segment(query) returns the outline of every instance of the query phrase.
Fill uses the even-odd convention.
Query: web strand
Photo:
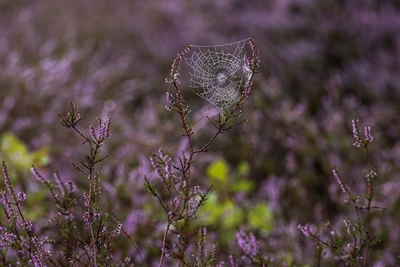
[[[222,45],[206,46],[190,45],[190,49],[192,53],[186,54],[184,58],[187,64],[193,69],[190,73],[190,89],[198,95],[211,103],[221,110],[228,108],[239,99],[239,94],[245,83],[247,76],[245,72],[244,51],[245,44],[250,39],[246,39],[241,41]]]

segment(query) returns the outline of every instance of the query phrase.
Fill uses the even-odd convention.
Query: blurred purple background
[[[65,131],[59,123],[58,114],[69,110],[69,101],[79,106],[83,120],[80,127],[86,127],[95,122],[95,116],[112,117],[112,138],[105,150],[111,156],[104,165],[105,194],[115,202],[105,204],[120,214],[119,218],[132,233],[157,220],[144,206],[151,198],[143,187],[143,175],[152,177],[148,157],[160,147],[172,155],[187,145],[181,142],[179,120],[165,110],[165,92],[172,88],[164,82],[175,56],[189,44],[207,45],[227,43],[253,37],[261,54],[261,74],[255,76],[253,90],[243,114],[250,121],[227,134],[213,145],[211,151],[199,159],[196,173],[200,182],[204,174],[202,170],[218,157],[224,157],[233,168],[243,161],[250,163],[249,179],[256,181],[258,188],[246,197],[252,201],[269,203],[274,213],[275,227],[267,237],[260,235],[265,253],[279,259],[291,259],[312,264],[313,243],[302,236],[296,228],[299,223],[327,221],[340,224],[344,217],[352,215],[343,204],[343,196],[331,173],[332,164],[337,166],[354,190],[360,192],[365,187],[362,173],[366,163],[363,152],[352,147],[351,119],[358,116],[362,125],[371,126],[374,139],[372,146],[373,164],[377,169],[376,200],[389,208],[375,217],[374,225],[382,236],[373,258],[375,266],[394,266],[400,250],[400,231],[397,221],[400,204],[397,196],[400,188],[399,172],[400,146],[399,137],[400,91],[400,1],[347,0],[270,0],[261,1],[228,0],[168,1],[150,0],[144,1],[78,0],[64,1],[42,0],[1,0],[0,8],[0,133],[10,132],[25,142],[33,150],[50,144],[51,164],[42,171],[59,171],[65,180],[71,179],[84,186],[86,181],[70,165],[71,159],[79,162],[85,151],[74,133]],[[206,123],[205,114],[215,114],[214,107],[183,87],[188,84],[183,81],[182,88],[193,111],[192,116],[199,146],[212,134],[212,126]],[[136,238],[142,241],[143,252],[150,261],[157,256],[157,250],[148,248],[158,246],[159,236],[146,236],[138,230]]]

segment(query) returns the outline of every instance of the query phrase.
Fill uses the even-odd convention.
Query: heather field
[[[367,0],[200,0],[196,1],[176,0],[95,0],[0,0],[0,161],[2,165],[0,176],[0,266],[214,266],[324,266],[400,266],[400,137],[400,2],[396,0],[379,1]]]

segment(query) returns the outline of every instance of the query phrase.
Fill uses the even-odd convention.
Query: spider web
[[[249,39],[227,44],[211,46],[206,46],[190,45],[190,50],[192,53],[185,55],[185,61],[193,70],[190,74],[190,89],[198,95],[211,103],[221,110],[228,108],[239,99],[239,95],[248,77],[244,60],[244,48],[246,43]]]

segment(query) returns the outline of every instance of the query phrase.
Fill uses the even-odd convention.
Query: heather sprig
[[[201,227],[199,231],[199,240],[197,244],[198,246],[198,251],[197,255],[193,255],[194,259],[194,263],[193,267],[198,267],[217,266],[215,267],[223,266],[223,262],[217,262],[219,248],[217,244],[214,244],[212,247],[211,254],[207,254],[206,247],[207,242],[206,241],[207,234],[206,229],[205,227]]]
[[[116,235],[120,233],[122,225],[118,223],[117,230],[109,230],[110,219],[110,215],[103,212],[99,201],[101,196],[100,175],[95,166],[109,156],[100,156],[100,152],[105,142],[110,136],[110,130],[111,118],[103,122],[101,118],[97,118],[99,131],[96,131],[93,125],[89,125],[89,135],[84,135],[76,126],[79,121],[75,118],[80,118],[78,107],[71,103],[72,111],[65,115],[60,116],[62,125],[68,128],[74,129],[84,140],[82,144],[89,144],[89,152],[85,157],[85,161],[82,161],[80,166],[72,162],[72,166],[87,177],[89,181],[89,191],[83,193],[84,202],[83,205],[83,220],[90,234],[90,241],[88,242],[82,239],[83,234],[78,234],[86,255],[90,261],[96,265],[99,262],[108,263],[111,259],[109,258],[111,247],[111,241]],[[54,220],[59,227],[61,226],[59,218]],[[62,190],[64,191],[68,187],[61,183]],[[60,179],[56,175],[56,181]],[[62,226],[61,231],[65,230]]]
[[[252,51],[252,58],[250,62],[252,62],[248,65],[254,74],[259,72],[260,62],[260,57],[258,48],[256,46],[254,39],[250,38],[250,39],[249,43]]]
[[[171,84],[178,84],[180,83],[179,79],[180,73],[181,63],[183,56],[189,52],[190,46],[187,46],[181,53],[177,54],[177,56],[173,62],[172,65],[170,73],[170,76],[165,79],[165,82]]]
[[[199,147],[195,146],[193,138],[194,133],[192,124],[189,117],[191,111],[189,106],[185,105],[185,101],[182,93],[178,86],[179,82],[178,77],[180,73],[180,63],[185,54],[189,51],[189,47],[179,54],[172,65],[170,75],[166,80],[166,82],[173,85],[175,89],[174,94],[170,91],[166,92],[167,110],[176,113],[180,120],[183,132],[182,136],[187,139],[189,146],[189,151],[180,151],[180,155],[175,162],[160,149],[157,155],[153,155],[150,159],[157,176],[161,179],[168,191],[168,196],[164,196],[145,178],[145,184],[150,193],[156,198],[166,213],[167,219],[167,225],[164,232],[159,267],[163,266],[165,256],[177,259],[185,265],[188,261],[185,254],[194,234],[189,227],[190,221],[195,217],[197,210],[207,201],[207,195],[211,188],[203,190],[197,185],[192,185],[191,173],[195,155],[201,153],[207,152],[210,146],[218,136],[246,121],[246,119],[236,120],[241,114],[241,109],[250,93],[252,84],[251,80],[256,69],[259,65],[259,58],[258,51],[255,46],[254,41],[250,41],[253,53],[253,59],[249,64],[250,74],[246,83],[245,88],[235,105],[231,110],[223,109],[216,120],[212,120],[208,117],[215,129],[214,135],[203,145]],[[177,242],[169,246],[167,239],[170,232],[179,237]],[[201,255],[200,258],[196,258],[196,263],[200,265],[203,260]]]
[[[253,234],[252,232],[248,233],[242,230],[238,232],[237,232],[236,236],[240,247],[244,253],[246,257],[247,257],[251,260],[257,259],[256,258],[256,257],[260,252],[260,248],[258,243]]]
[[[365,151],[367,160],[367,170],[365,171],[364,180],[366,189],[366,193],[363,194],[365,200],[360,200],[360,196],[352,192],[351,188],[339,172],[335,165],[332,172],[335,179],[342,191],[348,197],[343,201],[354,209],[355,217],[353,220],[347,218],[343,220],[345,231],[341,232],[334,228],[329,221],[325,225],[329,230],[331,238],[324,238],[319,230],[312,230],[309,225],[299,225],[298,228],[304,235],[309,236],[317,242],[321,246],[336,252],[338,260],[349,266],[359,266],[368,267],[369,258],[372,247],[379,241],[378,234],[374,232],[371,223],[372,217],[371,213],[373,209],[380,210],[386,208],[382,206],[373,204],[373,194],[374,190],[372,181],[378,176],[371,164],[371,153],[368,146],[373,140],[370,127],[364,127],[364,133],[365,137],[362,136],[358,128],[359,122],[358,118],[352,121],[352,129],[355,140],[353,145],[357,147],[363,147]],[[320,258],[317,263],[320,264]]]
[[[71,102],[71,112],[68,112],[66,115],[65,113],[59,114],[60,120],[62,125],[67,128],[74,128],[81,119],[80,112],[79,114],[78,107]]]
[[[0,190],[0,204],[2,207],[7,219],[8,224],[7,228],[4,224],[0,222],[0,231],[1,235],[0,242],[0,249],[15,249],[18,261],[26,264],[31,263],[35,266],[57,266],[50,253],[44,249],[44,244],[50,241],[46,238],[37,237],[34,231],[32,222],[25,217],[22,211],[21,203],[26,200],[26,194],[22,191],[17,193],[10,181],[10,173],[8,172],[6,163],[3,160],[2,165],[2,170],[4,183],[8,191]],[[9,264],[13,266],[11,262],[7,263],[7,260],[2,256],[2,262]]]
[[[122,225],[113,216],[103,211],[100,201],[102,189],[101,185],[100,174],[97,170],[97,165],[109,155],[101,156],[101,150],[106,140],[110,138],[110,119],[103,121],[98,117],[98,131],[90,124],[88,136],[83,134],[77,125],[81,119],[77,106],[71,103],[72,110],[66,114],[59,115],[62,126],[75,131],[83,140],[82,144],[88,145],[88,152],[85,157],[85,161],[81,161],[79,165],[71,163],[77,170],[88,178],[89,184],[89,190],[83,193],[83,201],[82,205],[76,196],[76,189],[72,181],[65,182],[57,172],[53,174],[53,182],[43,177],[33,165],[31,172],[36,180],[47,187],[55,203],[57,213],[49,219],[57,228],[61,236],[53,240],[45,238],[39,238],[35,236],[32,222],[25,219],[19,206],[27,197],[23,192],[16,193],[10,182],[9,174],[3,161],[3,174],[8,194],[1,189],[1,202],[12,231],[10,232],[2,223],[0,229],[4,236],[0,243],[5,245],[10,244],[21,252],[19,257],[25,262],[31,262],[36,266],[87,266],[87,263],[91,266],[110,266],[113,261],[112,240],[121,233]],[[46,243],[50,243],[53,250],[59,252],[50,254],[42,247]],[[130,259],[126,258],[119,266],[128,266]],[[26,242],[18,225],[27,235],[29,242]],[[24,249],[31,252],[25,254]],[[115,229],[111,224],[116,224]],[[34,247],[30,248],[26,244]]]
[[[239,259],[241,264],[248,266],[254,266],[267,267],[272,262],[269,258],[262,255],[261,247],[259,242],[251,231],[246,231],[242,229],[236,233],[237,244],[240,248],[242,252],[242,257]],[[236,258],[232,255],[230,255],[230,266],[233,267],[241,266]]]

